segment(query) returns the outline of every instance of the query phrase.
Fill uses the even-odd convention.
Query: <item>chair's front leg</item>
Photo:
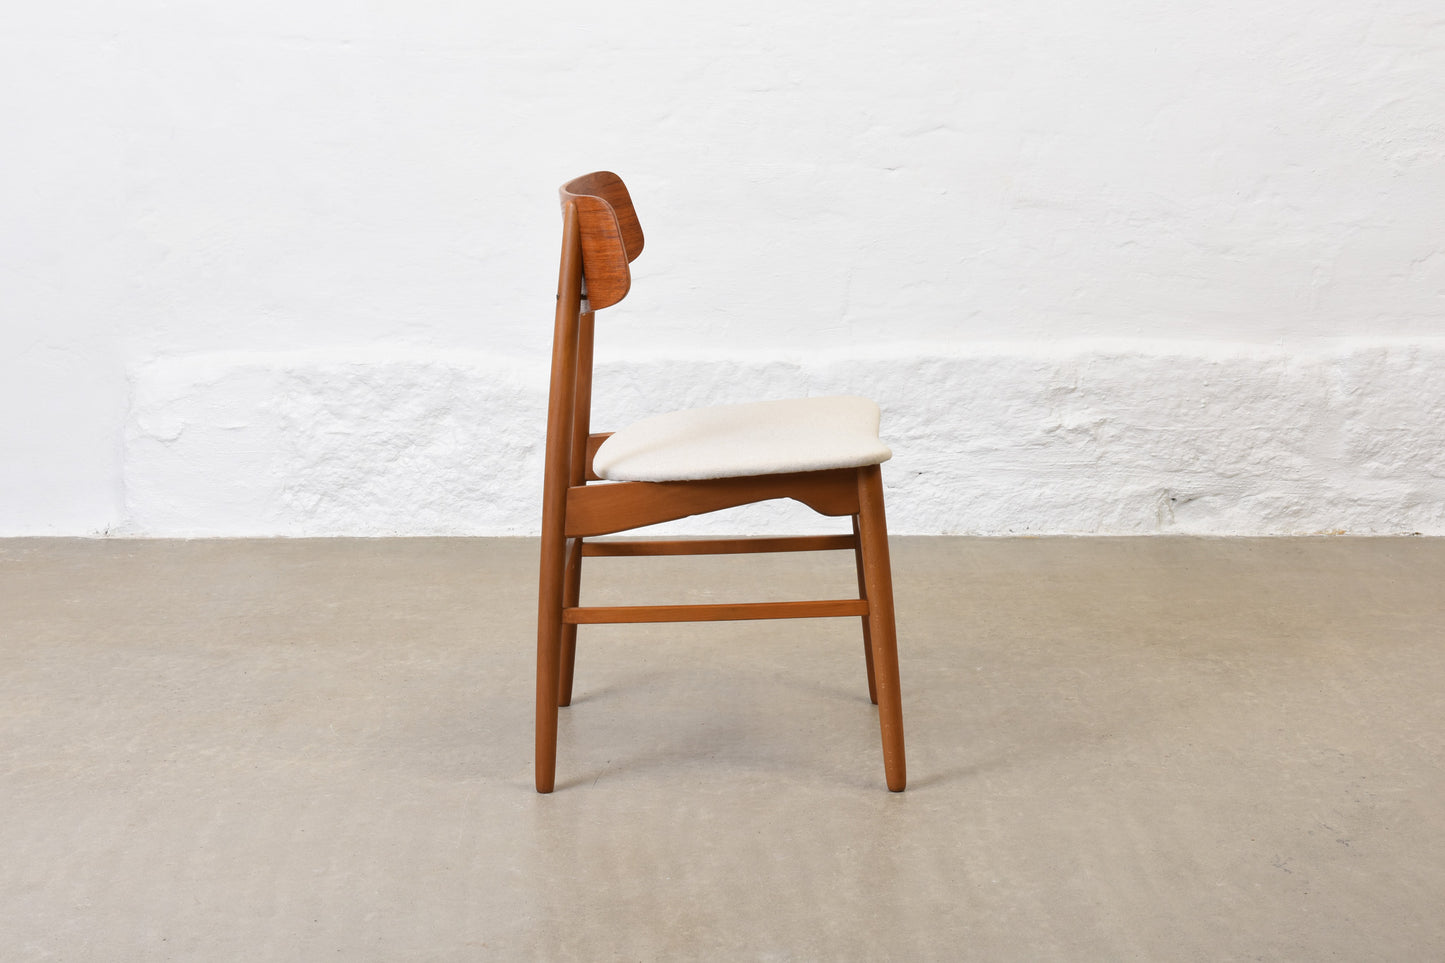
[[[889,790],[902,791],[906,784],[903,722],[889,553],[881,474],[879,466],[868,466],[858,470],[860,548],[869,607],[870,630],[886,779]]]

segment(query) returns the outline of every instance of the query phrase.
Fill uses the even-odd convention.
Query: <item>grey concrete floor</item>
[[[910,777],[906,794],[884,790],[876,717],[867,700],[857,620],[583,628],[575,705],[562,712],[558,792],[543,798],[531,789],[533,540],[0,541],[0,958],[7,960],[848,960],[1445,960],[1445,592],[1445,541],[1420,539],[1148,539],[897,539],[894,546]],[[847,595],[853,585],[848,555],[593,560],[585,602]]]

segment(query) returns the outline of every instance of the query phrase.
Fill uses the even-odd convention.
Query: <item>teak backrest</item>
[[[630,289],[630,271],[628,265],[642,252],[644,237],[629,194],[620,176],[606,171],[584,175],[566,183],[559,191],[564,213],[570,204],[577,211],[586,299],[593,311],[621,302]]]

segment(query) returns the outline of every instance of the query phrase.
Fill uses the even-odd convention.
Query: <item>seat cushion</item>
[[[886,462],[893,453],[877,438],[880,414],[877,404],[863,397],[843,396],[770,401],[683,410],[647,418],[612,434],[597,450],[592,468],[600,478],[620,481],[674,481],[858,467]]]

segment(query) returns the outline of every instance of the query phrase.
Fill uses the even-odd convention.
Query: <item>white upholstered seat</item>
[[[891,458],[891,451],[878,439],[879,409],[873,401],[855,395],[781,400],[683,410],[646,418],[612,434],[596,452],[592,468],[602,479],[622,481],[674,481],[852,468],[879,464]]]

